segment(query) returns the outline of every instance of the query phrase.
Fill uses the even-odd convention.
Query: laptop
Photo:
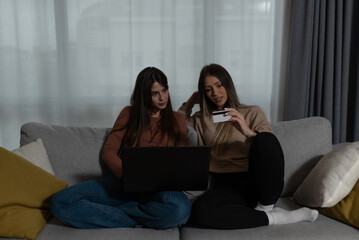
[[[189,191],[206,190],[208,186],[209,169],[209,165],[211,149],[210,146],[184,146],[160,147],[124,147],[121,152],[123,172],[123,190],[126,192],[141,192],[164,191]]]

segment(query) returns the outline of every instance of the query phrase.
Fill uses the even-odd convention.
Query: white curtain
[[[282,60],[283,18],[285,10],[285,0],[77,0],[0,0],[0,146],[11,149],[19,146],[19,136],[21,124],[31,121],[69,126],[111,127],[121,109],[128,104],[137,74],[146,66],[155,66],[164,71],[168,78],[173,106],[176,110],[197,88],[197,83],[200,70],[206,64],[214,62],[223,65],[232,75],[241,103],[258,105],[264,110],[271,121],[276,121],[281,110],[279,92],[283,67]]]

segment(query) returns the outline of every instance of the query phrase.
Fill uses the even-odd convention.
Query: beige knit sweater
[[[218,173],[241,172],[248,171],[248,156],[251,143],[247,139],[240,131],[233,127],[233,133],[229,141],[223,146],[221,155],[212,148],[210,166],[210,171]],[[212,115],[204,117],[203,121],[200,120],[201,116],[200,112],[197,112],[191,116],[192,109],[186,109],[185,104],[183,104],[178,111],[185,116],[188,125],[192,126],[197,130],[199,145],[210,145],[216,129],[217,123],[213,123],[213,119]],[[257,106],[250,106],[242,105],[238,110],[244,117],[248,125],[253,131],[260,132],[269,132],[274,133],[263,111]]]

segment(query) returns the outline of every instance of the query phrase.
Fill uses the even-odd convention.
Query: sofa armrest
[[[334,150],[338,149],[347,145],[351,143],[349,142],[344,142],[342,143],[338,143],[333,145],[332,148]]]

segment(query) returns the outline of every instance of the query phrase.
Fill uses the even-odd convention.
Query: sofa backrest
[[[284,196],[292,196],[295,191],[318,161],[322,156],[332,150],[332,135],[331,124],[326,118],[320,117],[310,117],[297,120],[287,121],[272,123],[272,128],[282,147],[285,160],[285,185],[282,194]]]
[[[110,128],[68,127],[40,124],[41,123],[25,123],[21,129],[21,135],[20,144],[21,146],[36,140],[38,138],[42,139],[56,176],[72,185],[79,182],[100,177],[102,176],[102,172],[99,157],[100,151],[105,137]],[[331,127],[330,123],[327,119],[320,117],[311,117],[298,120],[278,122],[272,124],[273,129],[283,149],[285,160],[285,186],[282,195],[287,196],[291,196],[310,171],[321,157],[332,149],[331,132]],[[190,145],[195,145],[197,136],[193,128],[189,128],[188,141]]]
[[[21,135],[20,144],[21,146],[31,142],[38,138],[41,138],[56,176],[72,185],[76,183],[91,179],[97,178],[102,176],[102,170],[100,164],[100,151],[106,135],[110,129],[106,128],[74,127],[67,127],[41,124],[41,123],[30,122],[23,125],[21,129]]]
[[[58,126],[52,125],[47,125],[40,123],[30,122],[23,125],[21,129],[21,134],[20,145],[22,146],[34,141],[38,138],[41,138],[56,176],[72,185],[83,181],[97,178],[102,176],[102,163],[100,160],[100,151],[106,136],[110,129],[110,128],[71,127]],[[188,128],[188,133],[187,140],[189,145],[195,145],[197,141],[197,136],[195,130],[192,128]]]

